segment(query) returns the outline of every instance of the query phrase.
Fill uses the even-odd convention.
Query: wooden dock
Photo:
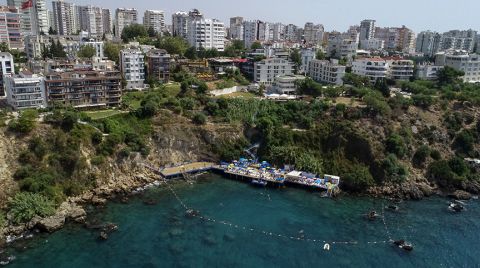
[[[216,166],[214,163],[208,162],[195,162],[193,163],[189,163],[177,166],[170,167],[166,167],[162,169],[159,169],[159,173],[165,178],[170,178],[181,177],[185,175],[186,174],[193,174],[202,172],[206,172],[212,170],[213,167]]]

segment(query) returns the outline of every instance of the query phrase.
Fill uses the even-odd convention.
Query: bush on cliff
[[[12,131],[19,133],[25,134],[29,133],[34,129],[36,125],[36,121],[38,117],[38,112],[35,110],[27,110],[22,112],[21,113],[19,117],[20,118],[10,121],[9,125],[9,129]]]
[[[18,224],[20,223],[27,222],[37,215],[43,217],[50,216],[55,213],[55,206],[54,202],[42,195],[33,193],[25,193],[21,192],[16,194],[9,204],[10,211],[9,212],[11,215],[14,223]]]

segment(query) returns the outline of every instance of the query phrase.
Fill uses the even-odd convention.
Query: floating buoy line
[[[263,230],[247,226],[235,224],[224,220],[220,220],[209,217],[205,215],[202,215],[200,211],[194,209],[189,207],[180,197],[177,193],[170,185],[167,179],[160,175],[167,188],[172,194],[177,201],[182,207],[185,211],[186,215],[193,218],[197,218],[203,221],[226,226],[231,228],[253,233],[260,234],[270,237],[295,241],[301,241],[314,243],[323,244],[323,250],[329,251],[333,245],[355,245],[362,244],[357,241],[334,241],[323,239],[319,239],[307,238],[304,236],[295,236]],[[394,240],[393,240],[385,219],[384,207],[382,204],[382,213],[381,217],[387,236],[388,240],[373,241],[369,241],[363,243],[365,244],[373,244],[371,245],[381,244],[394,243]]]

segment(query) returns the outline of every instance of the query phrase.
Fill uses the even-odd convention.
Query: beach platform
[[[172,178],[181,177],[185,175],[186,174],[193,174],[202,172],[206,172],[212,170],[213,167],[216,166],[214,163],[208,162],[195,162],[191,163],[188,163],[176,166],[168,167],[159,170],[159,172],[163,177],[168,179]]]

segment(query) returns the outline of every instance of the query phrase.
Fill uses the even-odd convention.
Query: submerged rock
[[[101,240],[106,240],[108,239],[108,235],[107,232],[102,231],[102,233],[101,231],[98,238]]]

